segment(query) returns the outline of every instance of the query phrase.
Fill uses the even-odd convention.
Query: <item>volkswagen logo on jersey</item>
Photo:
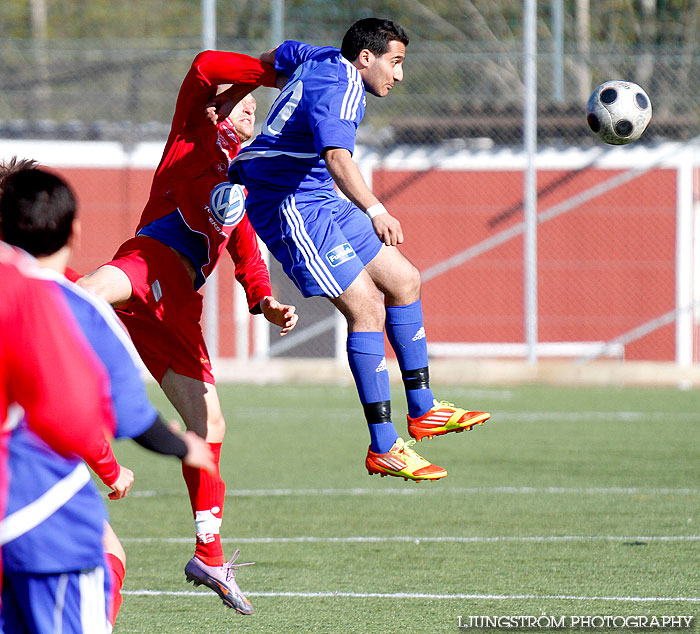
[[[239,223],[245,212],[245,196],[243,186],[236,184],[231,184],[226,182],[218,184],[212,191],[210,197],[210,212],[216,221],[223,226],[231,227]]]

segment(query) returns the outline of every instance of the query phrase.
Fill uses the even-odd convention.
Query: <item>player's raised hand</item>
[[[119,466],[120,470],[119,475],[116,481],[110,485],[109,485],[112,490],[108,495],[109,499],[115,500],[124,498],[130,490],[134,481],[134,473],[129,469],[120,465]]]
[[[270,322],[282,328],[279,336],[284,336],[294,328],[298,320],[295,306],[282,304],[271,296],[267,296],[259,303],[264,316]]]
[[[386,246],[395,246],[403,242],[403,234],[401,225],[399,221],[389,213],[382,213],[373,217],[372,221],[375,232],[379,238],[383,241]]]
[[[236,104],[248,94],[251,92],[252,88],[250,84],[223,84],[216,87],[216,93],[205,106],[205,116],[212,124],[216,125],[226,119],[231,113]]]
[[[213,476],[217,476],[217,468],[214,462],[212,453],[205,440],[192,431],[187,431],[181,436],[187,447],[187,453],[183,459],[182,462],[188,466],[206,471]]]

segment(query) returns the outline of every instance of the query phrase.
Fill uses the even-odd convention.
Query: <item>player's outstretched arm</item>
[[[280,303],[273,296],[266,296],[260,303],[260,307],[263,314],[268,321],[282,328],[279,336],[283,336],[295,328],[299,316],[296,313],[296,307],[292,305],[285,305]]]
[[[102,448],[99,454],[85,458],[86,462],[106,486],[113,490],[107,495],[111,499],[122,499],[129,493],[134,481],[134,473],[129,469],[120,465],[117,461],[111,446],[105,436],[102,441]]]
[[[340,190],[355,204],[372,218],[373,227],[379,238],[388,246],[395,246],[403,242],[403,235],[400,223],[397,219],[389,214],[367,185],[349,151],[343,148],[330,148],[324,152],[324,157],[328,171]]]

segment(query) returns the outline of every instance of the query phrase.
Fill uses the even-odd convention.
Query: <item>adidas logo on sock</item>
[[[421,327],[417,332],[412,339],[412,341],[417,341],[425,338],[425,331],[424,327]]]
[[[388,370],[387,369],[386,360],[384,357],[377,367],[375,371],[377,373]]]

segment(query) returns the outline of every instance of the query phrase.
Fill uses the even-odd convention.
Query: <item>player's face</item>
[[[230,118],[238,135],[241,142],[244,142],[253,137],[255,121],[256,101],[252,95],[248,95],[238,102],[231,112]]]
[[[375,96],[382,97],[386,96],[395,84],[403,79],[403,62],[405,58],[406,45],[396,40],[392,40],[389,44],[388,50],[380,56],[375,56],[366,51],[371,56],[368,60],[367,66],[362,75],[366,90]]]

